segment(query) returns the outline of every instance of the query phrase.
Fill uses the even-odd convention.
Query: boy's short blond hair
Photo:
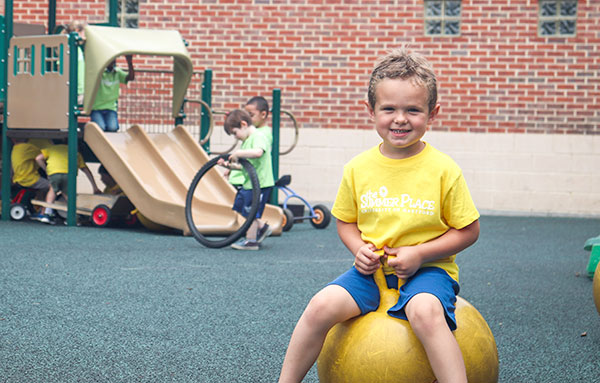
[[[383,79],[411,79],[418,85],[424,87],[429,92],[428,101],[429,111],[433,110],[437,103],[437,79],[433,68],[427,59],[421,54],[409,52],[405,47],[393,50],[378,60],[371,74],[368,91],[368,101],[371,108],[374,108],[376,103],[376,87]]]
[[[66,28],[67,32],[78,32],[78,33],[82,32],[86,24],[84,22],[77,20],[76,21],[72,21],[72,22],[68,24]]]
[[[229,135],[231,135],[234,128],[241,128],[241,122],[244,121],[246,122],[248,126],[252,125],[252,122],[250,114],[244,110],[240,109],[235,109],[228,113],[225,118],[224,126],[225,132]]]

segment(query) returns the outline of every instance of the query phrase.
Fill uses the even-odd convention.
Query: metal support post
[[[206,69],[204,73],[204,78],[202,88],[202,99],[210,108],[212,105],[212,69]],[[210,126],[210,119],[208,114],[203,111],[201,118],[201,122],[200,139],[204,138],[208,134]],[[210,153],[210,139],[203,145],[203,149],[208,153]]]
[[[273,136],[272,153],[272,163],[274,180],[277,181],[279,177],[280,130],[281,104],[281,89],[275,88],[272,93],[272,132]],[[278,195],[277,190],[275,190],[271,195],[271,204],[278,205]]]

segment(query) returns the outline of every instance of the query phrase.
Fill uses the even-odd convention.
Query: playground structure
[[[185,192],[194,174],[208,159],[207,152],[180,126],[185,116],[183,111],[186,91],[192,76],[192,64],[183,40],[177,31],[163,31],[117,28],[101,26],[86,26],[86,55],[84,104],[80,111],[77,105],[77,79],[70,74],[77,73],[77,57],[69,53],[77,51],[77,34],[11,37],[8,30],[6,39],[9,43],[7,68],[10,87],[8,92],[4,92],[5,122],[2,131],[4,157],[2,183],[2,211],[9,211],[10,195],[10,148],[7,137],[31,137],[68,138],[69,154],[68,195],[76,196],[76,158],[80,136],[106,168],[138,210],[147,218],[156,223],[188,232],[184,215]],[[79,131],[77,116],[89,115],[105,66],[117,57],[126,54],[169,56],[173,58],[173,79],[171,115],[177,126],[173,131],[159,134],[147,133],[138,126],[133,126],[124,133],[106,134],[91,122]],[[212,226],[219,222],[218,216],[227,222],[224,227],[211,229],[204,225],[208,232],[229,232],[239,227],[237,214],[231,210],[235,189],[220,176],[207,195],[196,196],[206,202],[194,216],[202,217],[195,222],[210,222]],[[282,209],[268,204],[264,217],[277,234],[281,233]],[[278,143],[278,133],[280,93],[276,90],[273,105],[274,148]],[[212,72],[208,69],[204,76],[203,99],[197,102],[210,109],[210,91]],[[76,198],[69,198],[66,208],[68,225],[75,225],[78,206]],[[207,150],[210,124],[208,108],[202,123],[203,144]],[[10,215],[4,214],[1,219],[8,220]],[[12,2],[6,9],[8,14],[12,7]],[[278,159],[273,169],[278,170]],[[274,149],[274,156],[278,157],[278,151]]]
[[[600,265],[599,265],[596,270],[593,280],[593,295],[596,308],[599,314],[600,314]]]
[[[584,250],[590,252],[589,260],[587,267],[587,273],[588,277],[592,278],[593,282],[593,296],[595,305],[598,312],[600,315],[600,235],[598,236],[587,239],[584,245]]]

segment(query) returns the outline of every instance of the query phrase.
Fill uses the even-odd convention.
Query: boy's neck
[[[408,147],[404,148],[391,148],[384,143],[380,144],[379,149],[380,153],[385,157],[392,159],[404,159],[412,157],[420,153],[425,149],[426,145],[424,141],[419,140],[419,141]]]
[[[253,125],[248,125],[246,128],[247,132],[246,139],[245,137],[244,141],[250,137],[256,130],[257,128]]]

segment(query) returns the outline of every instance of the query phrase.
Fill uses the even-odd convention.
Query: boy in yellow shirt
[[[58,144],[42,149],[40,154],[35,158],[40,167],[45,170],[48,175],[50,186],[46,198],[46,203],[54,203],[58,192],[62,192],[63,196],[67,199],[68,167],[68,146],[64,144]],[[77,154],[78,169],[81,169],[89,180],[92,186],[94,194],[100,194],[101,192],[97,185],[91,172],[85,163],[80,153]],[[40,219],[41,222],[53,224],[54,222],[50,219],[50,215],[54,212],[52,208],[45,208],[44,214]]]
[[[14,138],[13,141],[14,145],[11,154],[11,160],[13,171],[13,175],[12,182],[20,187],[32,189],[36,191],[36,198],[43,198],[47,193],[50,186],[49,181],[45,178],[40,176],[38,171],[39,166],[36,162],[36,158],[40,153],[40,149],[36,146],[22,139]],[[41,216],[37,214],[32,214],[31,219],[39,220]],[[29,205],[30,212],[33,213],[30,206]]]
[[[371,75],[366,106],[382,142],[352,159],[344,168],[343,178],[332,211],[337,220],[338,235],[354,257],[354,266],[315,295],[306,308],[292,335],[280,376],[280,382],[300,382],[317,358],[328,331],[337,323],[376,310],[379,304],[379,291],[372,275],[382,266],[389,287],[400,289],[399,302],[388,311],[388,315],[409,321],[414,332],[423,345],[438,383],[467,383],[465,367],[461,352],[452,331],[457,328],[454,314],[458,283],[458,268],[455,262],[456,254],[473,244],[479,236],[479,217],[460,169],[452,159],[422,140],[428,126],[436,117],[440,107],[437,101],[437,80],[432,68],[424,57],[401,49],[393,51],[378,61]]]

